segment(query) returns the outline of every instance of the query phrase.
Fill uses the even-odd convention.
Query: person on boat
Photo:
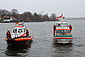
[[[54,23],[53,30],[54,31],[53,34],[54,36],[55,34],[56,25]]]
[[[59,24],[58,22],[58,26],[62,26]]]
[[[69,24],[70,32],[72,31],[72,26],[70,25]]]
[[[28,37],[29,36],[29,32],[27,28],[26,30],[26,36]]]
[[[11,38],[11,34],[9,28],[7,32],[6,31],[6,36],[7,38]]]

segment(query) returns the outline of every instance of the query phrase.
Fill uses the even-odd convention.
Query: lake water
[[[68,20],[69,23],[72,24],[73,28],[72,35],[76,38],[73,40],[73,44],[71,45],[54,45],[52,41],[52,38],[53,34],[52,36],[53,30],[52,32],[52,27],[56,22],[57,21],[43,22],[33,22],[25,23],[25,25],[28,29],[29,27],[30,35],[34,36],[33,37],[33,43],[32,43],[30,48],[24,49],[17,48],[13,50],[7,49],[7,45],[6,41],[4,41],[6,30],[10,28],[11,29],[13,28],[15,24],[13,23],[0,23],[0,57],[85,57],[85,20]]]

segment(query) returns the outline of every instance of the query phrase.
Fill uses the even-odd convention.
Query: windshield
[[[17,29],[15,29],[14,28],[13,33],[17,33]]]
[[[23,32],[21,28],[20,30],[19,28],[18,33],[22,33]]]
[[[21,28],[17,29],[13,29],[13,33],[21,33],[26,32],[26,29],[24,27],[23,29]]]
[[[18,33],[24,33],[26,31],[25,28],[19,28],[18,31]]]
[[[67,23],[63,23],[60,25],[64,26],[68,26],[68,24]]]

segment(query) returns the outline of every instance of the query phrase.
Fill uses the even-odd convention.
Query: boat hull
[[[73,39],[75,38],[73,37],[53,37],[53,42],[55,43],[66,44],[72,44]]]
[[[31,45],[32,41],[33,41],[31,35],[30,37],[26,37],[16,38],[5,38],[6,41],[8,46],[24,46]]]

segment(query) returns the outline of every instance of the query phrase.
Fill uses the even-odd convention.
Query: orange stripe
[[[15,39],[15,41],[21,41],[32,40],[32,38],[17,38],[19,39]]]
[[[69,29],[55,29],[58,30],[71,30]]]
[[[23,41],[28,40],[32,40],[33,37],[31,36],[28,38],[18,38],[14,40],[17,41]],[[6,37],[4,40],[8,40]]]

